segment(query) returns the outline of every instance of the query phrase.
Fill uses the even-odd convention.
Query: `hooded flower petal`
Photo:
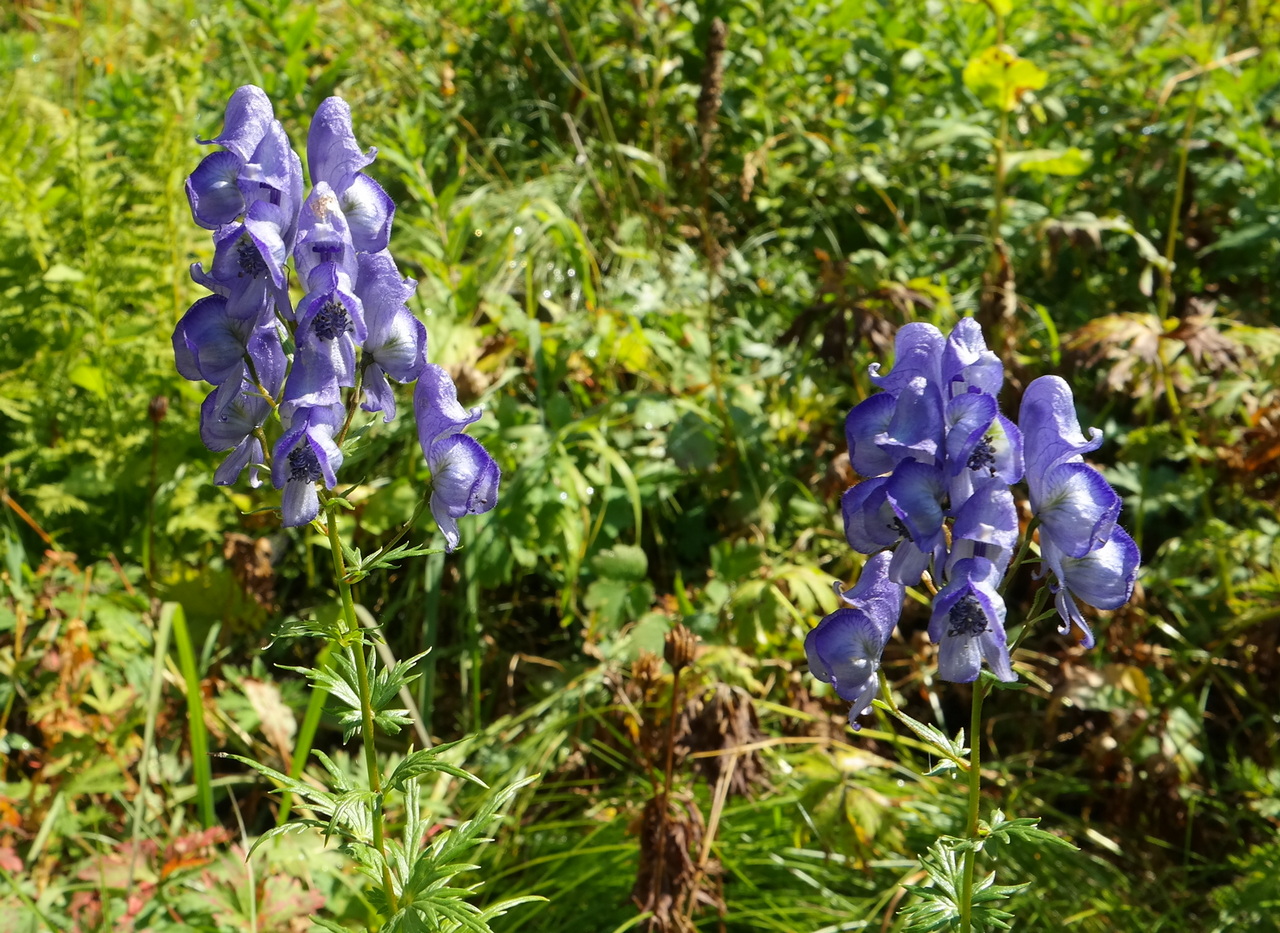
[[[456,387],[446,370],[435,364],[426,364],[423,368],[414,391],[414,403],[418,437],[424,453],[430,458],[430,448],[440,439],[460,432],[480,418],[483,410],[479,407],[464,409],[458,401]]]
[[[212,140],[198,140],[202,145],[217,144],[229,150],[243,162],[248,161],[274,118],[270,100],[261,88],[247,84],[237,89],[230,98],[226,107],[223,132]]]
[[[350,107],[343,99],[335,96],[325,99],[316,110],[309,130],[307,147],[308,161],[313,186],[324,182],[336,191],[345,191],[354,175],[374,160],[376,149],[371,149],[366,153],[360,149],[354,137]]]
[[[362,346],[366,356],[374,361],[389,375],[401,382],[409,382],[418,379],[426,362],[426,329],[405,304],[418,285],[413,279],[402,279],[390,255],[385,250],[377,253],[361,253],[358,258],[359,272],[355,289],[363,304],[368,333]]]
[[[941,542],[944,513],[943,502],[946,492],[941,469],[916,461],[904,461],[895,469],[886,486],[887,498],[910,539],[923,550],[929,551]]]
[[[193,218],[198,225],[207,229],[214,230],[223,225],[235,222],[245,210],[244,198],[236,182],[244,162],[230,151],[218,151],[206,156],[186,180],[185,187]]]
[[[343,456],[333,438],[345,418],[345,411],[341,403],[330,406],[296,410],[285,432],[277,442],[273,452],[272,479],[276,488],[284,490],[282,498],[283,523],[287,528],[308,524],[318,515],[319,503],[315,483],[322,480],[328,489],[336,484],[336,471],[341,467]]]
[[[873,554],[883,549],[893,547],[903,536],[906,530],[889,501],[886,488],[890,478],[886,476],[862,481],[846,490],[842,498],[842,508],[846,538],[851,547],[860,553]]]
[[[865,611],[887,633],[896,625],[901,609],[904,592],[903,586],[891,580],[888,571],[891,555],[882,552],[872,556],[865,562],[856,585],[849,590],[842,590],[837,585],[836,592],[841,601],[850,607]]]
[[[467,435],[453,434],[433,444],[427,456],[433,484],[430,507],[439,528],[445,538],[447,551],[453,552],[459,541],[457,519],[469,514],[479,514],[489,511],[496,503],[501,471],[483,446]]]
[[[240,190],[250,211],[257,202],[269,203],[279,210],[281,236],[288,252],[293,247],[302,199],[303,180],[301,163],[279,121],[272,121],[252,156],[243,167],[238,180]]]
[[[252,322],[238,320],[230,316],[227,309],[227,299],[217,295],[210,295],[195,302],[179,322],[174,331],[173,340],[179,371],[185,377],[194,381],[202,379],[214,385],[220,385],[234,378],[237,385],[245,369],[244,362],[248,340],[254,326]]]
[[[1081,460],[1084,453],[1097,449],[1102,443],[1102,433],[1096,428],[1090,430],[1090,437],[1086,439],[1080,427],[1071,390],[1065,380],[1053,375],[1038,377],[1028,386],[1021,404],[1018,423],[1023,438],[1026,472],[1033,499],[1037,498],[1039,480],[1060,463]]]
[[[325,182],[316,184],[304,203],[299,220],[299,232],[294,254],[299,279],[309,291],[316,287],[310,280],[316,269],[325,264],[334,264],[341,275],[353,283],[358,275],[356,249],[352,241],[351,231],[336,194]]]
[[[362,303],[343,280],[334,264],[326,263],[312,274],[311,281],[314,289],[298,304],[296,337],[298,348],[296,358],[302,360],[317,380],[331,381],[340,386],[353,386],[355,381],[355,345],[366,333]],[[285,393],[288,399],[294,400],[292,393]]]
[[[838,695],[853,702],[849,721],[855,730],[860,728],[855,719],[868,711],[877,686],[876,676],[883,648],[899,617],[904,589],[888,578],[889,554],[881,553],[870,558],[865,564],[857,584],[849,591],[836,590],[846,607],[826,617],[806,637],[805,647],[811,670],[815,677],[834,686]]]
[[[861,729],[857,718],[869,712],[878,687],[877,675],[887,634],[863,612],[847,608],[840,609],[824,618],[806,637],[805,648],[811,671],[818,680],[832,684],[840,698],[853,702],[848,715],[850,723],[855,730]]]
[[[251,205],[245,219],[244,228],[256,247],[273,284],[278,288],[284,288],[286,283],[285,264],[290,253],[286,237],[291,218],[287,216],[283,208],[267,201],[258,201]]]
[[[941,374],[945,398],[953,398],[975,389],[994,397],[998,397],[1003,384],[1003,365],[999,358],[986,346],[981,327],[973,317],[966,317],[957,322],[947,339],[941,362]]]
[[[340,205],[350,227],[353,242],[357,250],[371,252],[383,251],[387,246],[395,210],[394,202],[378,183],[362,172],[353,177],[349,185],[340,195]]]
[[[871,382],[896,397],[913,378],[923,378],[933,386],[939,385],[941,377],[941,355],[945,341],[940,331],[934,326],[924,323],[908,323],[900,328],[895,338],[895,361],[892,371],[886,376],[879,375],[879,363],[874,363],[869,367]]]
[[[950,399],[946,407],[946,457],[949,475],[955,475],[964,469],[993,471],[995,461],[994,451],[986,437],[998,413],[998,404],[993,396],[980,392],[968,392]]]
[[[270,404],[249,383],[242,383],[239,395],[219,410],[215,392],[206,397],[200,412],[200,434],[203,442],[211,451],[232,451],[215,472],[215,485],[233,485],[246,466],[250,468],[249,485],[255,488],[260,485],[257,467],[263,460],[263,448],[254,433],[265,421],[270,413]]]
[[[1011,560],[1019,538],[1019,525],[1016,506],[1012,494],[1006,485],[997,480],[979,484],[972,495],[956,513],[952,531],[952,543],[947,559],[947,578],[951,578],[955,572],[955,564],[963,559],[978,557],[987,559],[994,565],[997,578],[1002,578]]]
[[[929,464],[936,463],[940,459],[944,438],[944,424],[941,400],[935,383],[931,383],[922,377],[914,377],[905,385],[897,396],[895,409],[886,431],[875,438],[876,445],[896,463],[909,458]]]

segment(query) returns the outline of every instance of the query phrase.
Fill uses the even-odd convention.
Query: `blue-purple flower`
[[[931,640],[939,646],[939,677],[950,682],[972,682],[978,678],[983,660],[1001,681],[1015,681],[1007,648],[1005,628],[1006,606],[997,589],[1001,574],[995,564],[983,557],[962,558],[952,567],[947,584],[935,596],[928,630]]]
[[[404,384],[418,379],[426,365],[427,336],[425,327],[405,304],[416,288],[416,281],[402,278],[390,254],[385,250],[375,253],[361,253],[359,259],[359,271],[355,291],[362,303],[368,330],[363,346],[363,409],[372,412],[382,412],[387,423],[396,416],[396,403],[388,377]]]
[[[334,439],[345,418],[345,408],[339,402],[332,405],[295,410],[285,427],[285,432],[276,443],[273,453],[272,478],[275,488],[283,490],[282,501],[283,524],[287,527],[303,526],[316,518],[319,512],[319,502],[316,483],[321,482],[330,490],[336,483],[336,474],[344,458]]]
[[[458,400],[456,387],[446,371],[436,364],[425,364],[415,388],[414,401],[419,440],[432,475],[433,485],[430,508],[451,552],[457,547],[459,537],[456,520],[466,515],[486,512],[495,505],[501,471],[482,445],[460,432],[481,417],[481,408],[464,409]]]
[[[1064,633],[1073,622],[1082,632],[1082,645],[1093,646],[1093,635],[1077,605],[1076,598],[1101,609],[1114,609],[1128,601],[1135,583],[1140,556],[1133,540],[1116,522],[1122,502],[1100,473],[1085,463],[1083,455],[1101,445],[1101,432],[1094,428],[1086,439],[1076,415],[1072,390],[1062,378],[1050,375],[1033,380],[1024,395],[1018,419],[1024,432],[1029,496],[1033,515],[1040,519],[1040,537],[1043,565],[1054,575],[1052,586]]]
[[[889,579],[889,555],[883,552],[867,559],[857,584],[850,591],[836,590],[845,606],[824,618],[806,637],[805,649],[811,671],[818,680],[831,684],[840,697],[851,702],[849,721],[855,730],[861,729],[857,719],[868,712],[878,687],[878,673],[884,647],[899,617],[905,588]]]

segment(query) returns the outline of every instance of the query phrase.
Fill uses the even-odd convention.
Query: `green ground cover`
[[[1109,438],[1095,460],[1125,500],[1123,519],[1145,558],[1134,601],[1097,619],[1098,647],[1087,653],[1045,626],[1015,656],[1025,688],[988,702],[986,802],[1068,838],[1079,848],[1001,850],[1001,878],[1032,882],[1011,904],[1020,930],[1273,930],[1280,895],[1277,593],[1280,589],[1280,346],[1275,289],[1280,270],[1280,3],[1047,0],[1011,11],[999,36],[989,7],[953,0],[886,3],[365,2],[20,0],[0,13],[0,909],[20,930],[306,930],[316,910],[356,930],[372,916],[364,881],[320,834],[287,834],[246,863],[244,851],[281,816],[272,785],[222,752],[288,769],[307,730],[346,775],[364,767],[289,667],[315,661],[306,643],[273,638],[288,623],[337,614],[322,535],[279,529],[272,489],[218,488],[195,425],[204,390],[176,374],[169,335],[199,290],[187,270],[210,255],[181,190],[236,86],[262,85],[294,139],[324,96],[342,94],[398,208],[392,249],[420,288],[411,303],[466,399],[488,407],[475,431],[505,472],[498,508],[464,526],[461,552],[413,557],[355,589],[399,659],[432,647],[411,695],[418,730],[454,745],[448,757],[497,789],[536,774],[475,856],[478,899],[544,896],[492,921],[494,930],[897,930],[930,841],[964,824],[964,788],[880,716],[855,736],[844,725],[844,705],[806,673],[802,640],[862,564],[844,541],[838,499],[850,482],[842,419],[871,390],[866,365],[887,358],[897,326],[976,313],[1005,360],[1013,393],[1047,371],[1068,377],[1085,420]],[[371,425],[347,467],[359,546],[368,550],[412,512],[427,476],[410,421]],[[934,683],[935,649],[909,634],[890,643],[884,666],[902,708],[952,734],[967,722],[967,688]],[[659,846],[644,819],[673,733],[684,868],[664,891],[646,890],[643,869]],[[488,792],[443,774],[424,794],[434,834],[484,807]],[[701,639],[697,661],[677,678],[653,656],[677,622]],[[1005,41],[1028,64],[1009,88],[982,68],[982,52]],[[1012,617],[1032,603],[1030,579],[1008,593]],[[925,607],[908,608],[902,630],[921,629]],[[391,767],[415,738],[381,747]],[[439,541],[428,517],[414,536]]]

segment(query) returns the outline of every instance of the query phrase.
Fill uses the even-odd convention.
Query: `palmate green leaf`
[[[318,789],[307,783],[293,778],[257,761],[243,756],[227,753],[214,753],[216,757],[239,761],[274,781],[281,787],[309,801],[314,808],[327,814],[331,812],[336,803],[334,795]]]
[[[347,582],[354,583],[363,580],[374,570],[387,569],[394,569],[398,567],[398,561],[411,557],[444,553],[444,548],[435,548],[419,545],[400,545],[385,552],[377,551],[367,557],[360,557],[359,552],[355,551],[355,559],[348,558]]]
[[[267,647],[271,647],[277,640],[305,637],[314,637],[329,641],[335,641],[344,633],[338,615],[326,621],[318,616],[314,618],[291,618],[284,621],[272,632]],[[290,669],[309,676],[311,669],[307,668],[291,667]]]
[[[958,765],[967,767],[969,749],[964,745],[965,733],[963,728],[958,731],[955,740],[949,738],[937,728],[914,719],[899,709],[892,708],[879,699],[873,701],[876,706],[887,711],[906,726],[922,740],[935,748],[938,752]]]
[[[351,933],[350,929],[339,924],[319,916],[312,916],[311,921],[316,927],[329,933]]]
[[[905,889],[918,899],[903,909],[902,916],[907,920],[906,933],[923,933],[954,928],[961,917],[959,901],[963,883],[962,855],[975,844],[971,841],[945,835],[932,844],[921,861],[931,883],[927,885],[907,885]],[[1011,928],[1012,913],[990,905],[1024,889],[1027,885],[997,886],[994,871],[974,885],[970,898],[972,930],[1005,930]]]
[[[637,582],[646,580],[648,576],[648,559],[643,549],[633,545],[620,544],[612,548],[603,550],[591,559],[591,567],[600,577],[612,580]]]
[[[387,780],[388,786],[402,791],[407,783],[425,774],[432,773],[444,773],[476,784],[484,788],[489,787],[481,779],[463,769],[439,760],[439,755],[460,743],[453,742],[431,748],[413,751],[398,764]]]
[[[256,850],[265,843],[282,836],[299,833],[311,829],[326,829],[327,825],[325,822],[302,818],[297,818],[276,827],[272,827],[257,838],[251,846],[246,856],[246,860],[251,859]]]
[[[990,822],[982,821],[980,828],[990,839],[997,839],[1007,844],[1014,838],[1023,839],[1035,843],[1073,850],[1078,849],[1071,842],[1050,832],[1037,828],[1041,818],[1021,818],[1006,820],[1002,811],[998,809],[993,812]]]
[[[324,832],[326,839],[336,833],[348,836],[354,840],[364,842],[372,837],[372,809],[379,804],[382,795],[369,789],[360,788],[347,791],[338,796],[336,803]],[[350,834],[344,833],[344,827],[350,830]]]
[[[481,834],[494,820],[497,813],[519,790],[535,780],[538,776],[533,776],[508,786],[496,793],[491,794],[473,818],[443,833],[425,850],[419,854],[404,886],[404,897],[414,903],[433,901],[449,890],[460,891],[444,887],[450,879],[465,871],[474,870],[474,865],[462,858],[473,848],[489,840]]]

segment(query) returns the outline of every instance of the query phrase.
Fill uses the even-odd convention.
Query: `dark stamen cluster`
[[[322,306],[314,317],[314,330],[317,337],[324,340],[333,340],[353,329],[353,324],[344,306],[336,301],[328,300]]]
[[[247,275],[253,278],[259,277],[267,272],[267,266],[256,245],[247,234],[240,238],[236,247],[238,264],[241,270],[242,275]]]
[[[992,475],[996,475],[994,467],[996,459],[991,435],[987,435],[979,442],[970,456],[966,464],[969,469],[975,471],[987,469]]]
[[[987,619],[977,598],[971,594],[958,601],[949,611],[949,619],[951,626],[947,632],[948,636],[976,636],[986,631],[988,627]]]
[[[910,532],[901,518],[895,515],[892,526],[899,536],[907,540],[912,540]]]
[[[311,482],[320,480],[323,474],[316,455],[308,444],[303,443],[292,450],[288,456],[288,462],[290,470],[290,479]]]

